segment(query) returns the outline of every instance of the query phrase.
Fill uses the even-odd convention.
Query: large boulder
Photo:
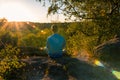
[[[120,36],[116,36],[116,37],[102,44],[97,46],[95,49],[95,55],[97,56],[101,59],[119,59],[120,61]]]

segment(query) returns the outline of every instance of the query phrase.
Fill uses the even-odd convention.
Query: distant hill
[[[28,30],[30,31],[36,29],[34,28],[42,29],[47,28],[51,28],[49,27],[53,24],[65,26],[67,26],[65,25],[70,23],[44,23],[30,22],[3,22],[5,23],[0,22],[0,27],[5,30],[8,30],[13,32],[20,31],[27,31],[25,30],[29,31]]]

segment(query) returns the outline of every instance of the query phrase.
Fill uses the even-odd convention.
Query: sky
[[[63,22],[64,20],[64,16],[60,14],[58,15],[59,14],[53,15],[51,15],[47,17],[47,10],[49,5],[50,7],[49,3],[46,3],[46,6],[44,6],[39,2],[36,0],[0,0],[0,18],[5,18],[9,21],[23,21],[38,22],[42,22],[40,23],[55,21]]]

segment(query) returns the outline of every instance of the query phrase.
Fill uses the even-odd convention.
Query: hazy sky
[[[9,20],[7,21],[25,21],[40,22],[45,22],[58,21],[56,20],[60,21],[64,21],[64,20],[63,16],[59,15],[60,16],[56,15],[54,16],[52,15],[47,18],[47,10],[49,5],[47,2],[46,7],[43,7],[41,3],[36,0],[0,0],[0,18],[4,18],[3,17],[7,19]]]

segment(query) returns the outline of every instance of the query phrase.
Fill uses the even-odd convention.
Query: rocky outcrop
[[[109,59],[107,58],[116,59],[120,59],[120,36],[116,36],[116,37],[102,44],[97,46],[95,49],[95,55],[103,59],[106,59],[104,58]]]

